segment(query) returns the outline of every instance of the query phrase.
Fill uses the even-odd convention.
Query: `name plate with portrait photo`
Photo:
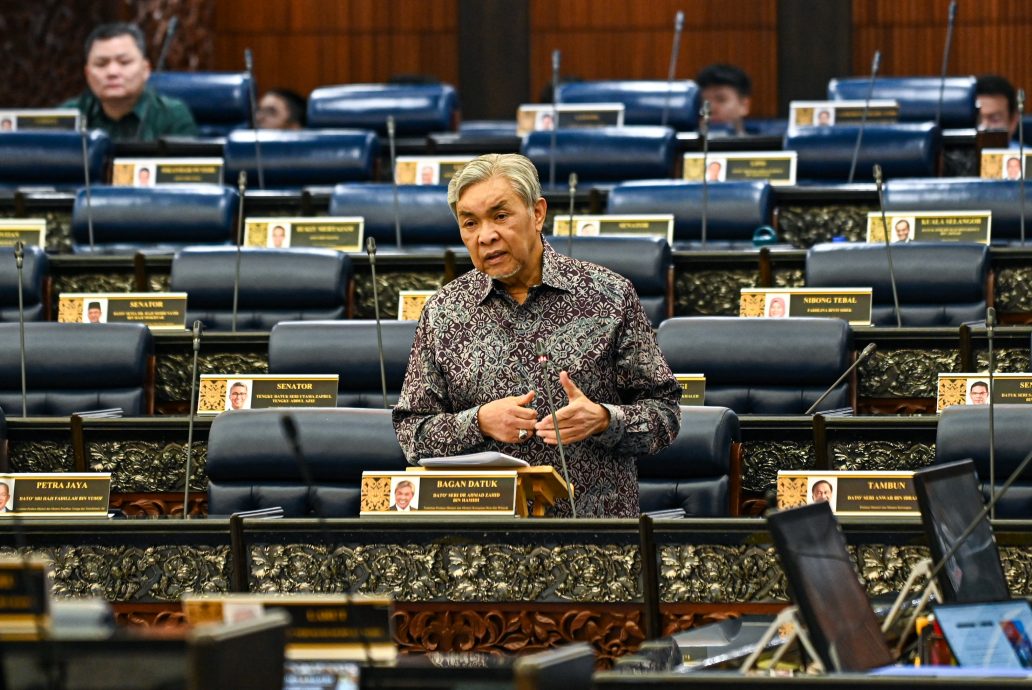
[[[0,132],[25,131],[78,131],[80,127],[80,114],[77,108],[60,108],[58,109],[8,109],[0,110]]]
[[[740,299],[740,317],[780,318],[801,317],[837,318],[846,320],[852,325],[871,325],[873,294],[872,288],[742,288]]]
[[[37,246],[45,249],[46,243],[46,219],[1,219],[0,224],[0,246],[13,247],[20,241],[27,246]]]
[[[938,378],[936,412],[941,412],[944,408],[953,405],[988,405],[990,398],[990,382],[988,373],[939,373]],[[994,373],[992,377],[992,401],[996,404],[1010,404],[1025,405],[1032,404],[1032,373]]]
[[[549,131],[555,129],[612,127],[623,127],[625,107],[620,103],[587,103],[583,104],[522,104],[517,111],[516,122],[517,126],[516,133],[519,137],[534,131]],[[555,126],[558,118],[558,127]]]
[[[673,245],[674,225],[674,216],[670,214],[600,215],[586,215],[574,214],[572,217],[575,236],[644,237],[660,237]],[[553,221],[552,235],[557,236],[569,236],[571,215],[555,214]]]
[[[184,330],[186,326],[187,292],[151,293],[61,293],[58,307],[58,321],[66,323],[144,323],[153,330]]]
[[[211,157],[212,158],[116,158],[113,164],[111,185],[116,186],[147,187],[162,185],[223,184],[224,159]]]
[[[202,374],[200,380],[197,415],[210,415],[232,410],[282,408],[332,408],[337,406],[337,396],[339,384],[339,374],[315,375],[249,374]]]
[[[364,217],[257,217],[245,219],[244,246],[275,249],[309,247],[333,249],[344,252],[360,252],[364,250]]]
[[[890,243],[905,243],[913,241],[926,242],[969,242],[989,244],[991,233],[991,210],[983,211],[943,211],[931,212],[897,211],[885,214],[885,221],[890,228]],[[885,235],[881,212],[869,212],[867,218],[867,242],[885,243]]]
[[[103,517],[107,516],[111,487],[111,473],[14,473],[0,475],[0,518],[7,516],[86,517]]]
[[[447,185],[455,174],[471,160],[474,156],[464,155],[453,156],[402,156],[397,158],[395,166],[396,183],[400,185]]]
[[[701,406],[705,404],[705,375],[701,374],[674,374],[675,378],[681,387],[681,393],[679,404],[686,406]]]
[[[899,103],[892,99],[873,99],[868,102],[863,100],[811,101],[794,101],[790,102],[789,127],[792,130],[805,127],[828,127],[836,125],[859,125],[864,119],[865,103],[867,107],[866,124],[889,124],[897,122],[899,118]]]
[[[794,185],[796,181],[797,153],[793,151],[779,152],[722,152],[705,156],[700,153],[684,153],[683,158],[683,179],[690,181],[703,181],[704,175],[707,182],[715,183],[729,181],[768,181],[772,186],[787,185]]]
[[[826,501],[839,517],[880,515],[890,517],[919,516],[920,512],[914,487],[912,471],[792,471],[780,470],[777,477],[778,509],[786,509]]]
[[[513,470],[469,471],[436,470],[431,472],[363,472],[361,490],[360,516],[374,515],[429,514],[436,516],[459,515],[516,515],[517,472]]]
[[[1020,151],[1016,149],[997,149],[987,148],[982,150],[980,165],[980,177],[987,179],[1020,180],[1024,170],[1024,176],[1027,180],[1032,174],[1029,164],[1029,151],[1025,150],[1023,163],[1020,158]]]
[[[399,290],[398,307],[398,320],[403,321],[418,321],[427,300],[435,294],[436,290]]]

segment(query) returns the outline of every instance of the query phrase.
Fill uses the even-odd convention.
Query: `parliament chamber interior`
[[[1032,83],[1032,4],[1011,0],[656,0],[262,0],[50,0],[4,6],[5,72],[0,95],[0,688],[411,688],[1026,687],[1032,665],[1032,250],[1026,240],[1026,83]],[[500,438],[487,411],[505,400],[533,426]],[[508,216],[474,205],[497,182],[521,207]],[[529,236],[531,263],[492,273]],[[603,424],[581,434],[573,412],[603,414]],[[631,495],[633,514],[612,508]]]

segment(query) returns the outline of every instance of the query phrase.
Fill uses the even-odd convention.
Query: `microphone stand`
[[[167,56],[172,40],[176,33],[179,21],[178,16],[173,16],[170,20],[167,26],[166,32],[154,73],[163,72]]]
[[[188,519],[188,512],[193,449],[193,437],[195,417],[198,371],[198,361],[202,328],[202,323],[199,319],[193,323],[193,358],[191,372],[191,390],[188,414],[189,415],[184,488],[183,519]]]
[[[704,100],[700,113],[703,120],[700,130],[702,137],[703,148],[702,171],[702,191],[701,246],[705,248],[707,236],[708,196],[707,163],[708,165],[708,131],[710,123],[711,104],[708,100]]]
[[[989,462],[991,497],[995,497],[995,467],[994,398],[994,372],[995,364],[993,343],[994,339],[994,331],[996,323],[996,315],[994,307],[987,307],[986,323],[988,346],[988,388],[989,404],[988,411],[989,433]],[[995,501],[993,501],[990,516],[990,520],[995,520]]]
[[[864,132],[868,115],[870,102],[873,95],[873,90],[880,63],[880,51],[876,50],[872,60],[871,75],[862,113],[862,117],[858,132],[853,154],[848,182],[850,184],[854,183],[855,172]]]
[[[387,128],[389,144],[390,163],[393,193],[394,216],[395,226],[396,245],[399,250],[402,248],[402,238],[400,220],[399,195],[396,172],[395,139],[396,134],[395,125],[395,120],[393,115],[388,115],[387,120]]]
[[[948,21],[946,39],[944,47],[942,66],[940,80],[939,96],[936,115],[936,126],[941,128],[941,120],[944,95],[945,81],[948,68],[948,64],[957,9],[957,0],[951,0],[948,13]]]
[[[15,244],[14,253],[16,262],[18,286],[17,291],[18,301],[20,365],[21,385],[22,417],[27,418],[27,388],[25,330],[25,323],[23,289],[23,283],[24,243],[20,240]]]
[[[237,333],[239,297],[241,262],[244,221],[244,208],[247,180],[246,171],[240,171],[238,178],[238,189],[240,197],[240,204],[237,227],[235,267],[233,290],[232,313],[231,328],[233,333]]]
[[[578,182],[578,178],[576,172],[571,172],[569,178],[569,221],[568,244],[568,255],[573,258],[574,213],[575,209],[575,196]]]
[[[256,163],[259,190],[265,190],[263,165],[261,153],[259,131],[256,120],[257,110],[256,88],[253,67],[253,56],[250,48],[246,48],[244,52],[245,66],[246,71],[249,77],[249,97],[251,112],[251,124],[254,135]]]
[[[1017,90],[1018,121],[1019,143],[1019,157],[1021,170],[1020,185],[1020,243],[1023,247],[1025,243],[1025,220],[1026,216],[1025,207],[1025,200],[1026,192],[1025,188],[1026,166],[1024,155],[1023,119],[1025,100],[1025,92],[1023,88]]]
[[[829,388],[807,409],[804,415],[811,415],[816,411],[821,402],[823,402],[845,378],[853,372],[859,365],[873,354],[877,348],[876,343],[869,343],[857,358]]]
[[[91,252],[95,249],[94,242],[94,231],[92,213],[92,201],[88,149],[87,138],[88,140],[88,128],[85,115],[80,122],[80,133],[83,156],[83,162],[86,198],[86,211],[87,219],[89,244]]]
[[[384,351],[382,341],[382,332],[375,264],[376,244],[375,239],[371,236],[366,239],[366,248],[371,270],[373,292],[374,312],[376,324],[377,346],[380,370],[382,392],[384,409],[390,409],[387,396],[387,388],[385,372],[385,362]]]
[[[557,130],[559,126],[559,119],[557,103],[557,92],[559,83],[560,65],[560,51],[557,49],[552,52],[552,110],[553,122],[550,141],[549,166],[549,184],[550,188],[555,188],[556,162]]]
[[[562,441],[556,413],[555,397],[553,396],[549,377],[549,371],[554,369],[542,344],[538,351],[538,361],[544,368],[543,382],[554,430],[555,430],[562,474],[568,490],[572,517],[577,519],[577,512],[574,494],[574,488],[569,476],[565,455],[564,445]]]
[[[883,225],[885,243],[894,307],[894,311],[898,328],[902,326],[900,308],[892,255],[891,243],[889,235],[890,231],[886,217],[883,196],[883,184],[882,171],[880,165],[876,164],[873,167],[873,173],[876,184],[879,202],[880,213]]]
[[[668,69],[667,90],[661,120],[661,126],[666,127],[668,123],[668,117],[670,108],[671,94],[676,70],[676,66],[678,59],[684,20],[684,15],[683,11],[678,11],[675,16],[675,29],[673,41],[671,57]]]

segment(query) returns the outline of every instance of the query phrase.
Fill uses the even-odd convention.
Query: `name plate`
[[[287,630],[286,657],[293,659],[329,659],[391,661],[396,655],[391,617],[392,601],[386,597],[354,595],[244,595],[211,597],[184,596],[181,601],[188,625],[240,622],[259,617],[268,609],[282,609],[288,613],[290,620]]]
[[[45,249],[46,243],[46,219],[2,219],[0,223],[0,246],[14,246],[19,240],[27,246],[38,246]]]
[[[222,158],[116,158],[113,165],[112,186],[152,187],[157,185],[204,184],[222,184],[224,163]]]
[[[953,405],[988,405],[990,398],[990,383],[988,373],[939,373],[938,378],[936,412],[940,412],[946,407]],[[1032,373],[994,373],[992,377],[992,399],[995,404],[1032,404]]]
[[[397,184],[402,185],[447,185],[453,176],[467,163],[472,160],[473,156],[438,156],[430,157],[422,156],[406,157],[397,157],[395,168],[395,173]]]
[[[516,515],[517,472],[513,471],[436,471],[430,472],[363,472],[360,509],[360,516],[375,515],[397,515],[405,513],[432,513],[436,515]]]
[[[691,181],[703,181],[704,175],[707,182],[741,181],[767,181],[772,185],[794,185],[796,181],[797,155],[793,150],[785,152],[743,152],[710,154],[705,157],[699,153],[685,153],[683,157],[683,179]]]
[[[1021,180],[1023,169],[1025,179],[1030,178],[1029,159],[1029,151],[1025,152],[1024,163],[1021,162],[1019,149],[982,149],[980,165],[980,177],[990,179]]]
[[[886,214],[885,220],[891,229],[889,237],[890,243],[905,243],[913,241],[950,242],[974,242],[988,244],[990,240],[991,228],[991,211],[954,211],[930,212],[898,211]],[[867,218],[867,242],[885,243],[885,232],[880,212],[869,212]]]
[[[624,123],[624,105],[620,103],[591,103],[584,104],[525,104],[518,107],[516,119],[518,136],[523,136],[533,131],[546,131],[558,128],[564,129],[571,128],[623,127]],[[556,127],[556,118],[558,118],[558,127]]]
[[[106,517],[108,510],[111,482],[111,473],[16,473],[0,475],[0,518],[7,516],[30,516],[35,515],[81,517]]]
[[[398,309],[398,320],[404,321],[408,320],[415,321],[419,320],[423,309],[428,299],[434,295],[436,291],[432,290],[399,290]]]
[[[80,128],[80,112],[76,109],[63,108],[61,109],[14,109],[0,110],[0,132],[43,130],[76,131]]]
[[[183,330],[186,326],[187,293],[146,293],[62,293],[59,300],[58,321],[68,323],[144,323],[154,330]]]
[[[790,105],[789,128],[812,127],[827,127],[835,125],[859,125],[863,120],[865,100],[838,100],[834,101],[792,101]],[[873,124],[896,123],[899,118],[899,107],[897,101],[890,99],[879,99],[867,102],[867,113],[866,122]]]
[[[202,374],[200,380],[197,415],[217,414],[228,410],[282,408],[336,408],[339,382],[339,375],[232,374],[228,375],[216,375]]]
[[[364,218],[360,217],[257,217],[245,219],[244,246],[274,248],[309,247],[326,248],[346,252],[363,252],[364,232]]]
[[[34,558],[28,559],[6,557],[0,560],[0,639],[5,640],[28,639],[36,639],[40,625],[46,626],[48,617],[50,588],[47,580],[47,566],[43,560]]]
[[[702,374],[674,374],[675,378],[681,387],[681,393],[679,404],[687,406],[701,406],[705,404],[705,376]]]
[[[913,472],[909,471],[779,471],[777,481],[778,508],[783,509],[821,502],[829,503],[834,513],[840,516],[869,516],[875,514],[889,516],[919,516],[920,512],[913,486]]]
[[[846,320],[852,325],[870,325],[872,309],[872,288],[742,288],[740,299],[740,316],[771,318],[804,317],[837,318]]]
[[[580,215],[576,214],[572,217],[575,236],[601,236],[660,237],[673,245],[674,227],[674,216],[670,214],[604,215]],[[557,236],[568,236],[571,217],[567,215],[556,214],[554,217],[552,233]]]

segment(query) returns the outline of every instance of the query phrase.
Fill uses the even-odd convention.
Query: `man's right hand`
[[[524,442],[534,436],[534,427],[537,420],[537,411],[527,407],[535,398],[535,391],[530,391],[522,396],[512,396],[492,401],[481,406],[477,414],[478,426],[484,435],[502,443],[516,444]],[[521,439],[519,433],[521,429],[528,433]]]

